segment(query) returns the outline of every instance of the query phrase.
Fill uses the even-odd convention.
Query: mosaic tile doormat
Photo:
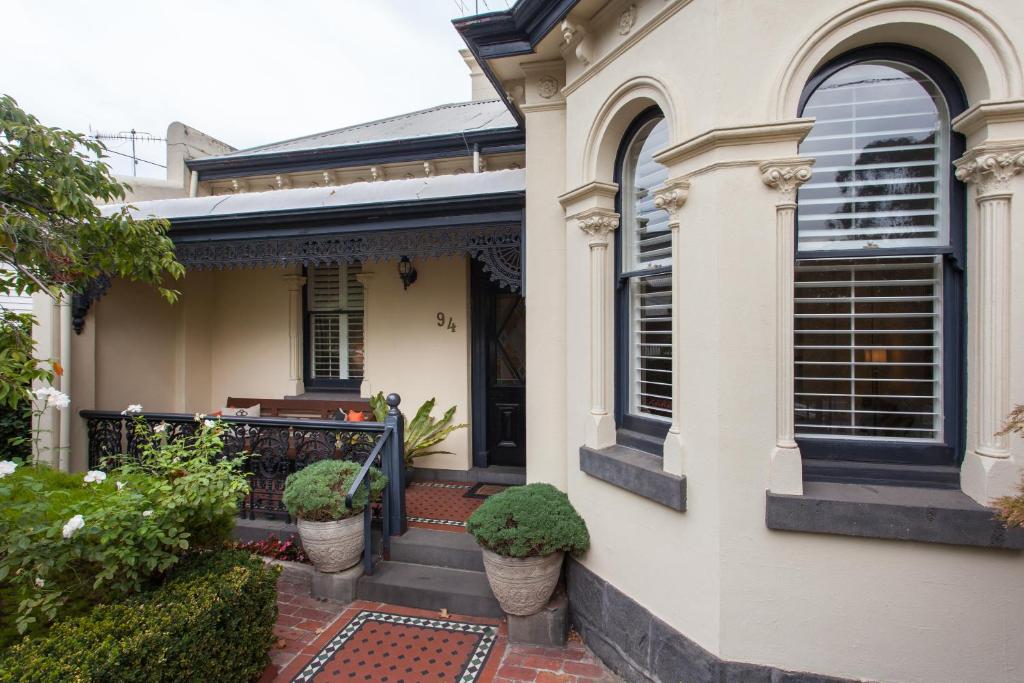
[[[409,525],[447,531],[465,532],[467,518],[482,504],[483,499],[466,497],[466,493],[472,488],[473,484],[465,482],[425,481],[411,483],[406,490],[406,514]]]
[[[498,633],[498,626],[410,616],[383,612],[362,610],[313,657],[311,661],[292,679],[293,683],[332,683],[338,681],[371,681],[383,683],[419,683],[423,681],[437,681],[471,683],[484,680],[481,676],[494,648]]]
[[[477,483],[467,490],[464,496],[468,498],[473,498],[484,499],[502,492],[506,490],[508,486],[496,484],[482,483]]]

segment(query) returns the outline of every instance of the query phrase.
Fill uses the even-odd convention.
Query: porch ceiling
[[[405,256],[435,257],[465,253],[479,260],[495,282],[511,290],[521,290],[521,237],[525,191],[525,170],[499,171],[326,187],[279,190],[259,193],[160,200],[136,203],[129,209],[136,218],[168,218],[178,258],[189,269],[213,269],[313,265],[390,259]],[[104,207],[107,212],[118,207]]]

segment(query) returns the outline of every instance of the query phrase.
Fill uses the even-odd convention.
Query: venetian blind
[[[948,220],[943,201],[949,165],[948,118],[945,101],[935,84],[926,76],[910,66],[888,62],[866,62],[847,67],[826,79],[807,101],[802,115],[816,118],[814,128],[801,145],[799,154],[816,158],[812,178],[799,190],[798,250],[802,252],[817,250],[889,247],[937,246],[948,243]]]
[[[621,270],[627,276],[624,286],[628,287],[629,363],[629,413],[660,419],[670,419],[672,412],[672,343],[671,234],[668,225],[668,213],[654,206],[654,192],[667,181],[668,170],[653,159],[653,155],[668,145],[668,131],[664,119],[657,119],[640,130],[628,148],[623,167],[622,236]]]
[[[364,336],[363,287],[356,277],[361,270],[359,264],[310,267],[308,272],[307,289],[309,316],[310,371],[313,378],[324,379],[359,379],[363,377],[364,363]]]

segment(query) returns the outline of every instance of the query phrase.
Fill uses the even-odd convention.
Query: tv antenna
[[[158,166],[162,165],[139,158],[136,152],[136,142],[165,142],[167,139],[154,136],[150,133],[137,131],[134,128],[129,131],[124,131],[114,134],[108,134],[97,132],[92,137],[98,140],[125,140],[131,142],[131,156],[133,167],[133,177],[137,175],[137,168],[140,161]]]

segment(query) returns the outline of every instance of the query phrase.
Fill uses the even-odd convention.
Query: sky
[[[471,99],[468,71],[457,51],[464,45],[450,22],[479,1],[479,10],[507,8],[509,0],[189,0],[3,0],[4,41],[0,41],[0,93],[9,94],[45,124],[89,133],[116,134],[133,129],[163,138],[169,123],[178,120],[239,149],[310,134],[445,103]],[[138,142],[139,157],[164,164],[164,142]],[[112,154],[109,162],[117,174],[132,174],[131,159]],[[140,162],[138,174],[163,178],[164,168]],[[130,153],[130,141],[105,141],[113,152]]]

